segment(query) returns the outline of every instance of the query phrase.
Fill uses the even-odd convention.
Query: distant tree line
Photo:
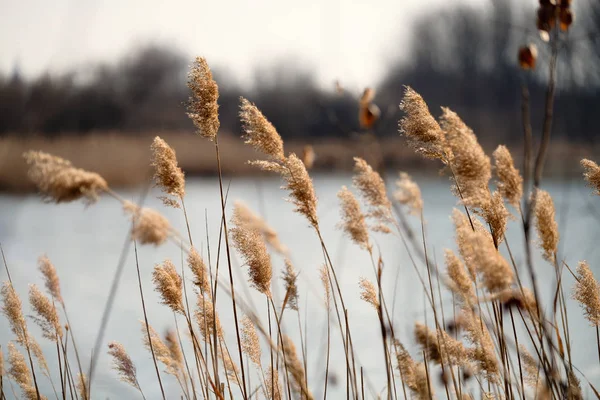
[[[458,112],[481,137],[497,137],[508,142],[521,138],[520,120],[521,86],[526,82],[531,93],[533,122],[541,121],[548,53],[535,30],[535,3],[529,9],[520,2],[490,0],[487,8],[474,8],[464,5],[456,5],[435,11],[415,21],[411,46],[403,58],[388,66],[388,72],[379,83],[374,83],[377,93],[374,101],[382,111],[381,118],[373,128],[378,135],[395,135],[401,114],[398,108],[404,85],[410,85],[423,95],[435,116],[439,113],[439,106],[447,106]],[[193,130],[192,125],[184,113],[187,98],[186,75],[190,59],[185,55],[168,47],[146,46],[114,64],[100,64],[79,71],[58,76],[47,74],[27,81],[16,72],[0,76],[0,134],[38,135],[83,134],[93,131],[120,131],[132,133],[161,130]],[[347,136],[360,130],[358,122],[358,94],[334,88],[321,88],[315,81],[313,72],[291,63],[272,66],[257,73],[251,88],[240,85],[223,71],[214,71],[220,90],[220,110],[222,130],[239,133],[238,111],[239,95],[254,101],[285,138],[306,137]],[[571,140],[592,141],[600,125],[600,2],[582,0],[576,3],[577,19],[561,52],[559,70],[560,81],[557,96],[555,133]],[[521,71],[517,66],[516,57],[518,46],[534,41],[540,50],[538,67],[535,73]]]

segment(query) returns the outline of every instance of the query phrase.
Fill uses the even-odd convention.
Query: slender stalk
[[[160,374],[152,342],[152,338],[150,334],[148,321],[144,298],[139,265],[138,253],[137,248],[137,243],[134,239],[134,249],[138,282],[140,294],[141,301],[144,317],[146,332],[148,339],[150,350],[152,357],[159,385],[163,399],[165,400],[166,398]]]
[[[215,138],[215,148],[218,171],[219,184],[222,216],[223,216],[222,222],[223,224],[227,258],[229,273],[230,286],[234,319],[240,364],[241,375],[242,379],[241,386],[244,399],[248,399],[245,382],[245,375],[242,350],[238,316],[237,311],[233,278],[231,258],[229,242],[227,224],[225,205],[225,200],[222,181],[222,172],[220,154],[218,142],[218,135]]]

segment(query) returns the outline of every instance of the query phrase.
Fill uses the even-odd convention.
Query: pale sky
[[[0,0],[0,70],[7,73],[17,64],[26,76],[34,76],[46,70],[59,71],[81,67],[91,61],[111,61],[131,50],[135,45],[156,42],[175,46],[191,56],[202,55],[214,66],[225,68],[236,76],[247,81],[255,67],[293,56],[313,67],[320,82],[326,85],[338,79],[350,86],[361,87],[372,84],[380,78],[391,60],[402,56],[409,43],[410,22],[417,15],[449,2],[442,0],[264,0],[177,0],[173,1],[149,0],[53,0]],[[481,5],[483,0],[462,0]]]

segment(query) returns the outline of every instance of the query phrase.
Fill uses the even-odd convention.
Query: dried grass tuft
[[[206,60],[201,57],[197,57],[189,72],[187,85],[191,92],[187,107],[188,112],[187,115],[193,122],[199,135],[212,141],[216,138],[220,125],[218,110],[218,102],[219,93],[218,86],[213,79],[211,71]]]
[[[167,144],[167,142],[158,136],[156,136],[151,146],[152,154],[152,165],[155,169],[154,177],[156,184],[167,194],[181,198],[185,195],[185,180],[183,172],[178,165],[175,151]],[[166,205],[170,205],[169,201]]]
[[[127,213],[131,215],[132,225],[131,235],[133,240],[137,240],[140,244],[152,244],[156,246],[163,244],[168,238],[171,232],[171,227],[167,219],[158,212],[149,208],[141,208],[133,203],[125,201],[123,208]]]
[[[577,271],[577,281],[573,289],[572,297],[578,301],[583,309],[585,317],[593,326],[600,326],[600,285],[594,276],[586,261],[581,261],[578,266]]]
[[[185,311],[183,303],[182,290],[182,280],[177,271],[173,263],[167,258],[162,264],[156,264],[152,274],[152,279],[155,286],[155,290],[160,294],[162,303],[168,306],[174,312],[184,315]]]
[[[543,257],[551,263],[555,263],[555,258],[558,248],[559,237],[558,226],[555,217],[555,208],[552,198],[548,192],[538,189],[535,204],[535,222],[536,228],[540,242],[540,245],[544,252]]]

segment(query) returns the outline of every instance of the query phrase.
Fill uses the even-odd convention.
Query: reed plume
[[[201,293],[210,292],[210,277],[205,263],[203,259],[194,247],[192,247],[188,254],[187,263],[194,276],[194,284],[200,288]]]
[[[594,276],[586,261],[581,261],[578,266],[577,271],[577,281],[573,289],[572,297],[579,302],[584,311],[585,318],[593,325],[597,327],[600,325],[600,285]]]
[[[473,209],[483,209],[490,200],[488,185],[491,175],[491,164],[489,159],[478,142],[475,134],[460,118],[457,114],[447,108],[443,108],[443,113],[441,119],[441,126],[445,133],[450,156],[450,162],[452,166],[455,194],[460,195],[462,203]]]
[[[312,145],[305,145],[302,152],[302,156],[301,158],[307,170],[309,170],[313,168],[316,158],[316,154]]]
[[[475,243],[471,240],[473,231],[468,217],[457,209],[453,209],[452,218],[455,228],[455,239],[458,246],[459,252],[467,268],[472,280],[475,281],[477,273],[478,267],[476,256],[478,249],[474,247]],[[492,239],[478,219],[472,217],[473,226],[476,232],[481,232],[483,237],[485,233],[489,241],[493,246]]]
[[[283,280],[285,284],[285,288],[287,301],[287,305],[293,310],[298,311],[298,293],[297,280],[298,274],[290,260],[287,258],[284,260],[286,268],[282,276]]]
[[[419,186],[415,183],[407,173],[401,172],[400,171],[399,178],[396,182],[396,190],[394,193],[394,199],[401,204],[407,206],[410,214],[420,216],[423,210],[423,202]]]
[[[308,400],[312,400],[313,396],[308,389],[304,371],[303,365],[297,354],[296,348],[292,340],[287,335],[283,335],[282,340],[282,345],[285,356],[285,360],[288,372],[293,376],[294,390],[300,394],[302,398],[306,398]]]
[[[185,182],[184,173],[178,165],[175,151],[160,137],[156,136],[151,146],[152,154],[152,165],[155,170],[154,178],[156,185],[160,187],[162,191],[169,195],[181,198],[185,195]],[[167,205],[173,205],[173,201],[165,201],[170,199],[166,198],[162,200]]]
[[[344,185],[337,195],[341,205],[341,215],[342,221],[339,225],[350,238],[363,249],[371,250],[371,246],[369,238],[368,228],[366,222],[365,217],[361,209],[358,201],[349,189]]]
[[[421,96],[410,87],[406,87],[403,99],[400,105],[400,109],[405,112],[405,117],[400,120],[399,127],[400,133],[406,135],[409,145],[414,148],[416,152],[428,158],[437,159],[447,162],[447,150],[445,140],[445,134],[436,120],[430,113],[426,103]]]
[[[142,391],[137,378],[137,371],[135,366],[129,355],[127,353],[123,345],[114,341],[108,344],[109,349],[108,354],[112,356],[113,362],[113,367],[118,373],[121,381],[129,384],[137,390]]]
[[[259,368],[261,364],[261,349],[258,335],[255,328],[254,323],[246,315],[242,320],[242,349],[254,364]]]
[[[596,194],[600,195],[600,168],[597,163],[591,160],[587,159],[582,159],[581,164],[584,169],[584,177],[590,187],[596,190]]]
[[[179,349],[179,346],[176,338],[171,337],[171,340],[176,340],[169,347],[161,338],[151,325],[146,325],[145,321],[141,321],[141,330],[143,337],[143,346],[151,353],[153,353],[157,360],[161,362],[166,368],[166,372],[177,377],[182,361],[182,355]]]
[[[63,336],[62,328],[56,308],[52,302],[40,291],[36,285],[30,285],[29,290],[29,300],[32,308],[38,316],[31,316],[35,322],[42,330],[43,337],[44,337],[52,341],[56,341]]]
[[[281,255],[286,256],[290,250],[281,242],[277,233],[262,217],[255,213],[244,203],[240,201],[234,201],[234,212],[237,212],[241,221],[244,221],[244,225],[251,226],[259,230],[263,235],[265,240],[270,247]]]
[[[537,316],[537,303],[534,295],[528,288],[522,287],[524,288],[511,288],[505,289],[491,296],[491,300],[498,300],[505,308],[516,307],[521,310],[525,311],[525,316]]]
[[[228,351],[226,350],[224,351],[220,351],[220,356],[223,363],[224,368],[228,378],[228,380],[232,381],[239,386],[241,386],[240,377],[240,372],[239,368],[232,359]]]
[[[56,269],[47,256],[41,256],[38,260],[39,269],[43,275],[46,289],[57,302],[63,303],[63,299],[61,294],[60,285],[60,281],[57,274]]]
[[[457,257],[453,251],[446,249],[445,256],[448,278],[449,276],[448,286],[450,290],[459,296],[459,299],[469,304],[473,304],[476,296],[472,279],[461,260]]]
[[[267,372],[266,382],[265,387],[266,385],[266,398],[270,400],[280,400],[283,398],[282,393],[282,388],[279,379],[278,369],[272,369]]]
[[[46,200],[53,201],[57,203],[74,201],[82,198],[89,204],[93,203],[98,199],[100,192],[108,190],[108,183],[98,174],[73,167],[69,161],[53,155],[39,151],[28,151],[22,155],[29,166],[28,175],[29,179],[35,184]]]
[[[524,374],[524,380],[531,388],[536,388],[538,384],[540,376],[540,369],[541,367],[534,357],[531,355],[523,345],[520,345],[518,350],[520,354],[521,362],[523,366]]]
[[[481,214],[488,225],[494,242],[496,247],[503,241],[507,226],[507,221],[509,214],[505,206],[501,193],[497,190],[489,197],[489,201],[483,204]]]
[[[182,295],[182,280],[172,262],[168,258],[161,264],[156,264],[152,274],[152,279],[155,286],[155,290],[160,294],[162,303],[168,306],[175,313],[185,314]]]
[[[504,199],[516,208],[518,208],[523,194],[523,179],[518,170],[514,166],[513,159],[509,150],[503,145],[499,145],[493,153],[494,162],[497,179],[497,189]]]
[[[372,282],[365,278],[361,277],[359,280],[359,286],[361,291],[360,296],[362,300],[370,304],[378,311],[380,304],[378,298],[378,293],[376,288]]]
[[[425,365],[422,363],[415,362],[408,352],[400,342],[396,340],[395,343],[398,367],[403,381],[410,390],[416,399],[421,400],[429,400],[433,398],[434,394],[426,372]]]
[[[143,244],[152,244],[156,246],[160,245],[167,240],[171,232],[171,227],[167,219],[155,210],[148,208],[142,208],[126,200],[123,205],[123,209],[131,216],[132,223],[131,238]]]
[[[275,128],[254,104],[242,97],[240,98],[241,106],[240,117],[244,133],[243,137],[246,143],[273,159],[281,162],[285,161],[283,142],[279,134]]]
[[[0,291],[3,301],[3,305],[1,310],[8,320],[11,329],[16,338],[17,343],[23,346],[28,346],[29,341],[25,320],[22,310],[22,304],[20,299],[10,282],[4,282]]]
[[[165,339],[166,345],[169,351],[171,365],[177,370],[181,370],[184,362],[182,350],[179,343],[176,332],[170,329],[166,332]]]
[[[238,209],[235,209],[232,219],[234,227],[230,229],[230,234],[236,248],[242,256],[245,262],[249,267],[250,282],[258,291],[268,296],[271,294],[270,289],[272,274],[272,269],[271,260],[267,250],[266,245],[259,231],[253,226],[247,224],[245,219],[240,215]]]
[[[468,355],[471,361],[475,363],[479,372],[483,374],[488,381],[493,383],[498,382],[499,376],[499,366],[497,358],[495,357],[493,341],[487,328],[480,318],[471,309],[463,308],[461,315],[467,338],[469,342],[476,347],[468,349]]]
[[[8,376],[10,377],[18,384],[22,391],[25,398],[29,400],[38,400],[38,396],[32,377],[31,372],[25,360],[25,358],[10,341],[8,344],[8,364],[9,362]],[[46,399],[46,397],[40,395],[41,399]]]
[[[363,198],[369,206],[369,210],[366,216],[376,221],[376,225],[373,228],[373,230],[385,233],[392,232],[388,226],[392,221],[392,214],[391,203],[388,198],[384,181],[378,173],[363,159],[355,156],[355,174],[353,178],[353,184],[360,192]]]
[[[199,135],[212,141],[216,138],[220,125],[218,110],[218,102],[219,93],[218,86],[213,79],[211,71],[206,60],[201,57],[197,57],[188,75],[188,81],[187,85],[192,93],[187,104],[188,116],[193,122]]]
[[[471,231],[468,239],[476,250],[474,254],[476,263],[478,267],[478,271],[482,277],[482,282],[486,289],[491,293],[499,292],[511,286],[514,280],[514,274],[513,270],[509,264],[494,246],[489,239],[489,234],[483,231]]]
[[[553,201],[549,193],[538,188],[535,204],[535,224],[540,242],[539,243],[544,252],[543,257],[551,263],[554,263],[558,247],[559,237],[558,226],[555,219],[555,209]]]
[[[84,400],[90,400],[89,392],[88,391],[89,385],[87,377],[82,373],[78,373],[77,376],[77,390],[81,399]]]
[[[320,279],[324,289],[325,299],[327,308],[331,307],[330,306],[331,296],[331,288],[329,278],[328,276],[327,265],[323,264],[319,270],[319,273]]]
[[[439,364],[447,364],[459,366],[466,364],[468,356],[467,351],[461,342],[453,338],[444,331],[438,328],[437,332],[420,323],[415,323],[414,333],[416,341],[427,354],[427,359],[435,362]]]
[[[195,313],[196,320],[202,336],[204,340],[208,342],[213,336],[215,330],[218,337],[222,339],[223,337],[223,330],[220,323],[220,320],[213,307],[213,303],[207,295],[199,295],[197,299],[197,305],[198,307]]]

